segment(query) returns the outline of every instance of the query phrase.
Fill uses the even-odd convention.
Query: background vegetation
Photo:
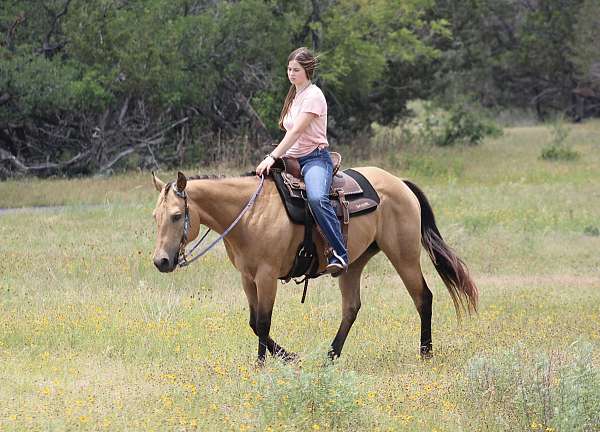
[[[433,334],[435,357],[426,363],[418,358],[419,318],[393,267],[381,254],[374,258],[363,277],[363,306],[341,357],[334,367],[324,367],[325,353],[340,321],[340,296],[334,278],[321,278],[311,285],[306,304],[300,304],[301,286],[280,285],[272,326],[273,336],[285,346],[302,354],[301,365],[284,365],[269,357],[265,370],[254,370],[257,341],[247,323],[247,304],[237,274],[220,246],[194,266],[166,275],[155,270],[151,257],[156,232],[151,214],[157,196],[148,173],[131,173],[98,179],[10,180],[0,183],[0,207],[31,205],[67,205],[63,207],[3,210],[0,219],[0,430],[264,430],[565,431],[597,431],[600,427],[600,258],[600,195],[600,122],[561,126],[568,134],[543,126],[507,128],[502,136],[486,139],[478,146],[424,147],[405,140],[412,127],[380,128],[361,148],[370,150],[370,156],[348,151],[352,164],[379,165],[420,185],[431,200],[442,234],[467,262],[481,290],[480,314],[458,324],[450,298],[428,259],[423,260],[426,278],[434,294]],[[581,155],[571,160],[542,158],[544,148],[560,139],[561,145]],[[173,172],[161,172],[163,179],[173,178]]]
[[[573,120],[599,114],[600,59],[597,50],[600,4],[594,0],[328,0],[324,1],[248,0],[3,0],[0,9],[0,176],[103,173],[134,167],[162,167],[229,160],[243,164],[265,152],[271,142],[281,136],[275,125],[286,89],[285,62],[289,51],[304,44],[322,55],[322,66],[317,79],[330,104],[329,133],[332,142],[360,145],[360,136],[371,133],[372,124],[391,125],[411,114],[406,102],[422,98],[461,116],[453,120],[459,125],[469,117],[465,112],[516,110],[518,118],[528,111],[541,120],[560,112]]]

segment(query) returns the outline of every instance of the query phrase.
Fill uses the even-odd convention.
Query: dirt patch
[[[600,278],[589,276],[565,275],[535,275],[531,276],[525,275],[501,275],[497,276],[489,275],[478,275],[476,279],[479,284],[484,284],[506,286],[513,286],[522,285],[526,286],[553,285],[584,286],[596,286],[600,288]]]
[[[50,213],[55,212],[62,212],[67,210],[76,209],[94,209],[106,206],[103,204],[84,204],[74,206],[70,205],[54,206],[35,206],[31,207],[9,208],[0,208],[0,216],[4,215],[13,214],[35,212],[46,212]]]

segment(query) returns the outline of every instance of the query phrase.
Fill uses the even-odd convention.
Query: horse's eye
[[[171,217],[171,218],[173,222],[176,222],[180,220],[182,216],[181,214],[176,214]]]

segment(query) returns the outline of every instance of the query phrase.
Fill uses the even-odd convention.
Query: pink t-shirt
[[[290,149],[287,150],[286,155],[296,158],[308,155],[317,148],[323,148],[329,146],[326,135],[327,125],[327,105],[326,100],[320,88],[311,83],[308,87],[296,95],[284,119],[283,124],[284,128],[288,131],[292,129],[295,121],[301,113],[312,113],[318,115],[309,124]]]

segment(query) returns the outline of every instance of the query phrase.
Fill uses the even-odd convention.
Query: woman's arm
[[[299,114],[294,124],[293,128],[289,131],[287,131],[283,139],[277,147],[270,154],[275,158],[279,158],[285,154],[292,146],[298,139],[308,126],[312,120],[318,116],[316,114],[305,112]]]
[[[315,113],[304,112],[299,114],[291,130],[287,131],[283,139],[275,149],[256,167],[256,172],[259,177],[265,170],[267,175],[271,167],[274,163],[276,158],[279,158],[284,155],[287,151],[298,139],[308,126],[312,120],[314,120],[317,116]]]

